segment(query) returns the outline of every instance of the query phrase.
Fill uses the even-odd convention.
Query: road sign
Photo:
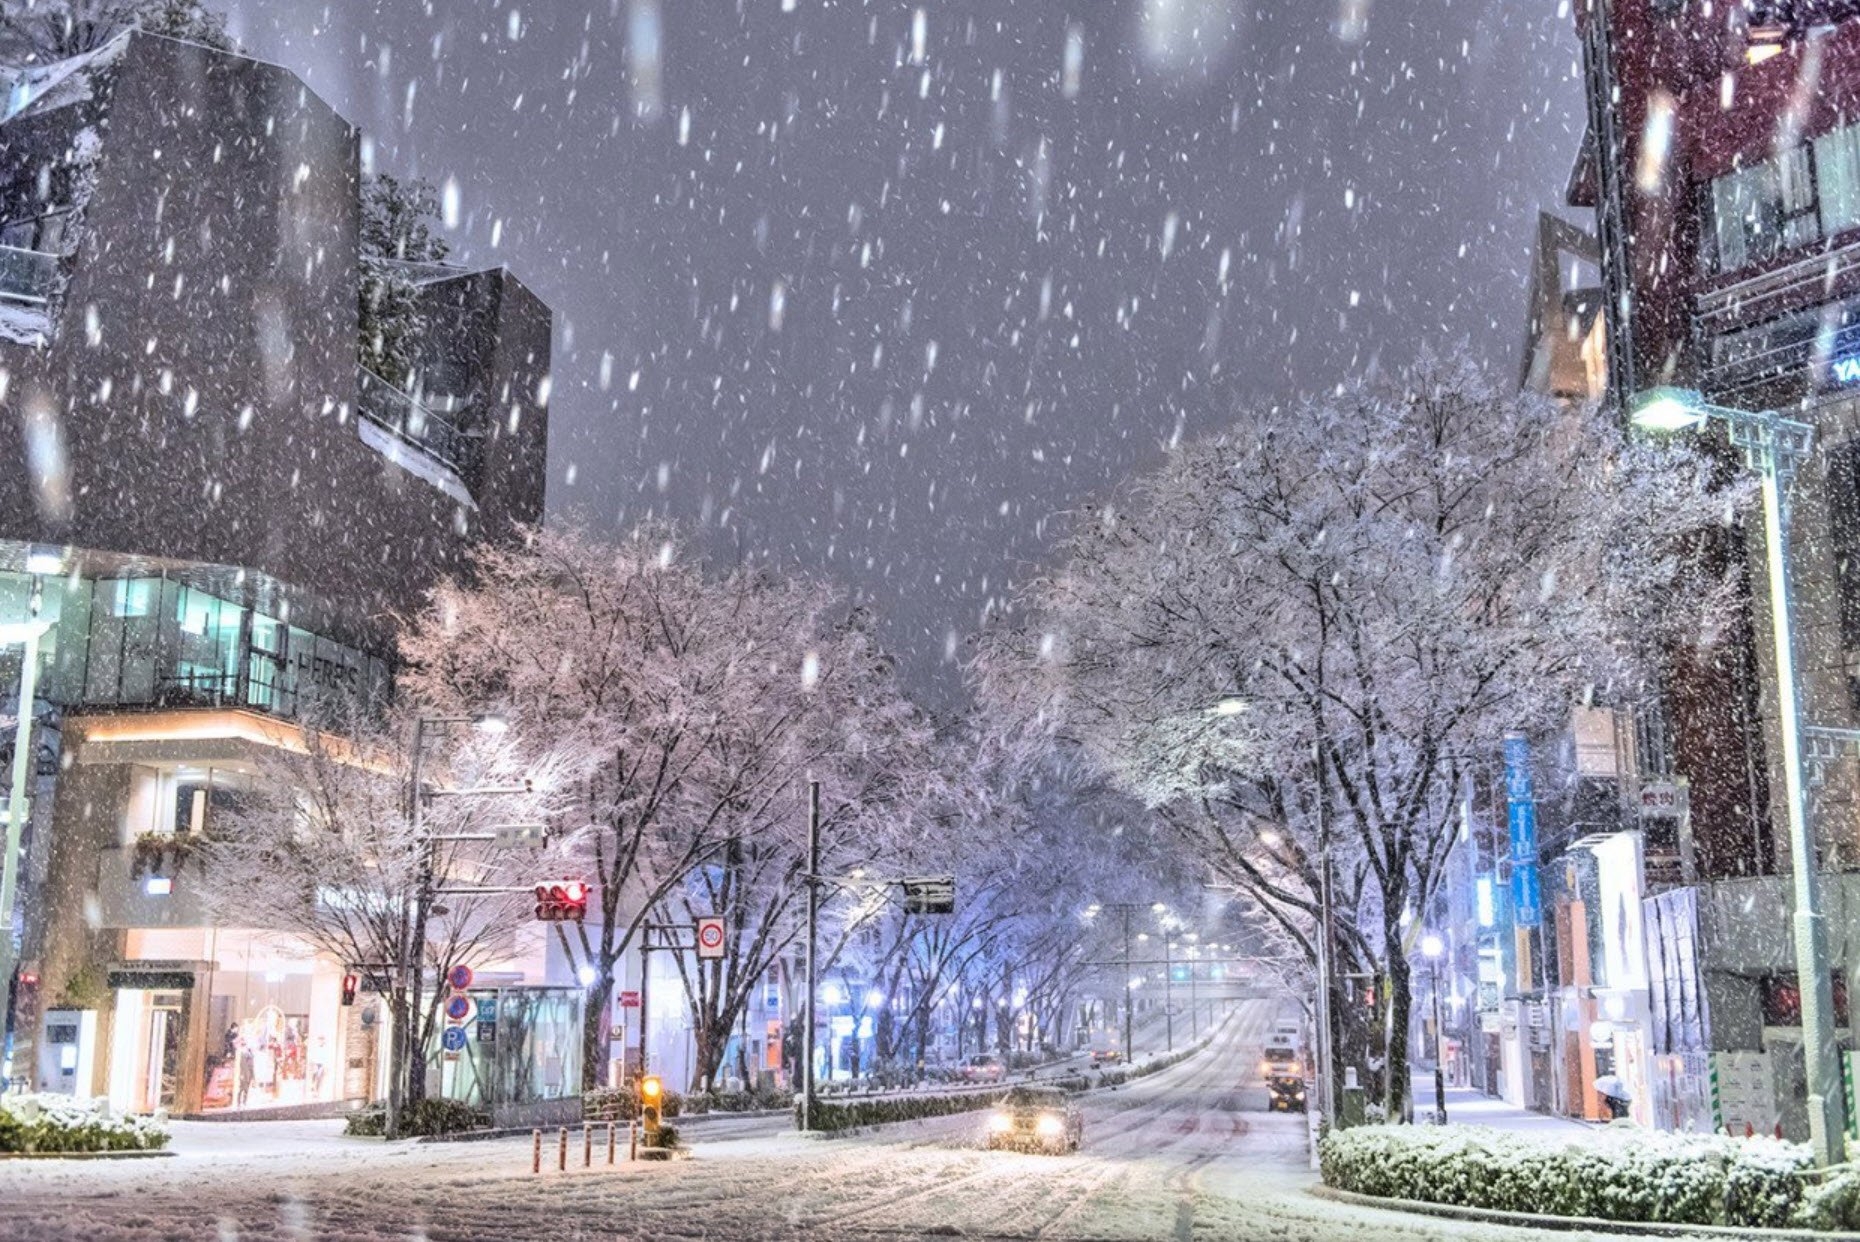
[[[506,823],[493,826],[494,843],[498,849],[537,848],[548,846],[548,835],[546,825],[532,823]]]
[[[707,917],[696,920],[696,936],[697,956],[702,959],[722,959],[725,955],[725,926],[723,918],[713,917]]]
[[[470,966],[460,964],[453,967],[448,973],[447,980],[451,989],[458,992],[463,992],[471,986],[474,976]]]
[[[445,1009],[446,1016],[452,1021],[462,1023],[470,1016],[473,1006],[472,1002],[468,996],[461,994],[455,994],[446,1000]]]
[[[940,915],[953,913],[955,903],[954,882],[953,877],[933,877],[901,880],[905,913],[915,915]]]
[[[639,1008],[641,1004],[641,997],[639,991],[621,991],[619,995],[619,1005],[623,1008]]]
[[[442,1046],[447,1053],[457,1053],[463,1050],[467,1041],[467,1036],[464,1028],[459,1026],[450,1026],[444,1029],[442,1037]]]

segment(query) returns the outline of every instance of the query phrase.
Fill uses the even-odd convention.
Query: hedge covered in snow
[[[834,1132],[860,1127],[959,1114],[993,1107],[1000,1097],[998,1092],[970,1092],[956,1095],[916,1094],[842,1101],[816,1100],[812,1121],[814,1130]],[[798,1126],[800,1106],[797,1100],[796,1115]]]
[[[104,1099],[89,1100],[54,1094],[12,1094],[0,1096],[0,1152],[38,1154],[155,1150],[165,1147],[170,1137],[165,1123],[157,1119],[111,1112]]]
[[[1682,1135],[1622,1127],[1567,1140],[1470,1126],[1423,1127],[1378,1125],[1331,1131],[1320,1142],[1320,1166],[1325,1185],[1367,1195],[1496,1210],[1628,1221],[1748,1227],[1783,1227],[1801,1221],[1812,1156],[1807,1146],[1765,1138],[1741,1139],[1709,1135]]]

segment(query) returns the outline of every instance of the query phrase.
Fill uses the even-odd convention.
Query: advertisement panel
[[[1542,920],[1541,889],[1537,863],[1538,857],[1534,796],[1529,741],[1522,733],[1508,732],[1502,740],[1510,847],[1513,920],[1517,927],[1538,927]]]

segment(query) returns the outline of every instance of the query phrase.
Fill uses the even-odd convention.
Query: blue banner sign
[[[1529,740],[1520,733],[1506,733],[1503,743],[1503,752],[1511,858],[1513,920],[1516,926],[1537,927],[1542,919],[1540,883],[1537,866],[1537,838]]]

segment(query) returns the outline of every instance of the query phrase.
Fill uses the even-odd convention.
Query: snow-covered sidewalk
[[[1541,1113],[1518,1107],[1469,1087],[1457,1087],[1449,1085],[1445,1092],[1448,1123],[1485,1126],[1508,1131],[1561,1135],[1566,1137],[1595,1132],[1597,1127],[1590,1123],[1562,1116]],[[1413,1075],[1413,1101],[1417,1122],[1431,1117],[1435,1107],[1435,1091],[1432,1071],[1416,1069]]]

